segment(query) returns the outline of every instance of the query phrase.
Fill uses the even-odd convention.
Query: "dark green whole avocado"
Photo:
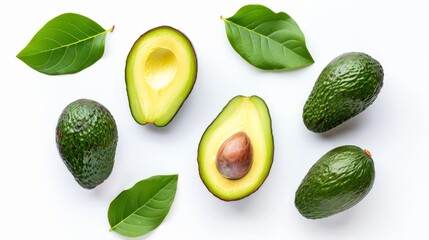
[[[383,69],[379,62],[367,54],[359,52],[349,52],[341,55],[334,59],[325,67],[319,76],[305,104],[303,111],[303,118],[305,126],[311,131],[319,133],[327,131],[337,126],[360,113],[373,103],[380,91],[383,85],[383,78],[384,76]]]
[[[69,104],[63,111],[58,121],[56,129],[56,142],[59,153],[63,161],[80,186],[86,189],[90,189],[94,188],[108,178],[111,173],[113,168],[118,137],[117,127],[114,119],[110,112],[101,104],[95,101],[86,99],[79,99]]]
[[[327,217],[344,211],[352,207],[361,201],[369,192],[373,186],[375,175],[375,171],[373,161],[369,152],[356,146],[347,145],[335,148],[324,155],[313,165],[301,183],[296,192],[295,199],[295,205],[299,212],[305,217],[311,219],[317,219]]]

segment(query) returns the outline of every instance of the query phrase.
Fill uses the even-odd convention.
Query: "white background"
[[[427,0],[362,0],[308,0],[258,1],[276,12],[283,11],[295,18],[305,35],[308,47],[316,62],[311,66],[291,72],[269,72],[256,69],[243,60],[230,46],[220,16],[231,17],[240,7],[254,2],[221,0],[215,1],[114,1],[90,0],[56,1],[52,0],[22,1],[2,1],[0,8],[1,35],[0,40],[1,85],[0,90],[1,117],[0,212],[0,239],[125,239],[110,230],[107,215],[109,203],[123,190],[130,187],[140,180],[154,175],[179,173],[177,195],[170,212],[161,226],[141,239],[330,239],[428,239],[427,218],[429,214],[428,164],[429,102],[428,85],[429,51]],[[275,156],[270,175],[260,189],[248,198],[235,202],[223,202],[208,192],[199,177],[196,157],[199,140],[205,129],[229,100],[237,94],[261,96],[270,108],[275,142]],[[138,125],[131,116],[128,106],[124,76],[125,59],[134,41],[147,30],[161,25],[169,25],[179,29],[191,39],[198,57],[198,78],[191,94],[171,123],[165,128]],[[363,51],[380,61],[385,71],[384,87],[374,104],[357,117],[326,134],[315,134],[305,128],[301,116],[304,103],[317,77],[325,65],[336,56],[349,51]],[[111,176],[94,190],[85,190],[77,184],[62,162],[55,145],[55,128],[58,117],[66,105],[79,98],[89,98],[100,102],[110,110],[117,122],[119,134],[115,165]],[[366,198],[352,209],[322,220],[307,220],[300,215],[294,205],[294,194],[301,180],[315,161],[332,148],[346,144],[354,144],[371,151],[375,162],[376,176],[374,187]],[[96,64],[75,75],[49,76],[36,72],[15,57],[41,27],[52,18],[66,12],[75,12],[89,17],[107,29],[115,25],[115,31],[107,36],[105,54]]]

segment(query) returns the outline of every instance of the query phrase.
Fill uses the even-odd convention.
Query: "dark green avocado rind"
[[[63,161],[76,180],[83,188],[90,189],[94,188],[108,178],[111,173],[113,168],[118,137],[117,127],[114,119],[110,112],[102,105],[98,102],[86,99],[79,99],[69,104],[63,111],[58,121],[56,132],[56,142],[58,150]]]
[[[320,158],[311,168],[301,183],[296,192],[295,199],[295,205],[299,212],[305,217],[311,219],[317,219],[327,217],[344,211],[354,206],[362,200],[370,191],[374,183],[375,175],[374,163],[368,152],[356,146],[341,146],[330,151]]]
[[[367,54],[358,52],[349,52],[341,55],[330,62],[323,70],[319,76],[305,104],[303,111],[303,118],[305,126],[311,131],[321,133],[329,130],[339,125],[363,111],[374,102],[382,87],[384,74],[383,69],[379,62]]]

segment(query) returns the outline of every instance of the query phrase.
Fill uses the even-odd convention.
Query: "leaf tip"
[[[21,60],[22,60],[22,58],[23,52],[25,48],[23,49],[19,52],[17,53],[16,57]]]
[[[169,175],[172,179],[177,180],[178,180],[179,174],[175,173],[177,174],[171,174]]]

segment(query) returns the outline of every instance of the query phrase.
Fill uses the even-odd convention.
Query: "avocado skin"
[[[337,126],[360,113],[373,103],[380,91],[383,85],[383,78],[384,76],[383,69],[379,62],[367,54],[359,52],[349,52],[341,55],[330,62],[323,70],[319,76],[305,104],[303,111],[303,118],[305,126],[311,131],[319,133],[327,131]]]
[[[310,219],[315,219],[324,218],[344,211],[352,207],[361,201],[369,192],[373,185],[375,177],[375,171],[372,158],[363,150],[356,146],[347,145],[335,148],[324,155],[313,165],[301,183],[296,192],[295,199],[295,206],[303,217]]]
[[[86,189],[90,189],[94,188],[108,178],[113,169],[118,136],[116,123],[110,112],[102,105],[96,101],[85,99],[80,99],[71,103],[64,109],[59,118],[56,129],[56,142],[59,153],[63,161],[79,185]]]

